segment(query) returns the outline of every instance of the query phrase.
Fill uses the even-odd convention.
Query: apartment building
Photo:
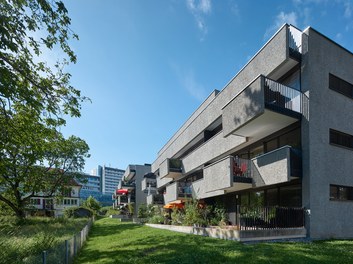
[[[114,195],[115,201],[114,206],[118,208],[126,207],[129,203],[133,208],[133,215],[137,216],[138,209],[141,204],[147,204],[147,195],[153,193],[154,191],[151,186],[146,186],[147,182],[145,180],[151,172],[151,164],[145,164],[143,165],[128,165],[127,169],[126,169],[122,179],[117,188]],[[144,184],[144,189],[142,188]]]
[[[245,217],[243,212],[257,207],[257,218],[249,225],[251,229],[292,227],[303,227],[307,236],[314,238],[352,238],[353,196],[353,54],[349,51],[310,27],[302,31],[291,25],[284,24],[272,37],[228,83],[221,91],[214,90],[162,148],[152,166],[152,172],[157,175],[157,188],[164,193],[165,203],[180,203],[192,198],[201,199],[207,204],[222,203],[227,210],[230,222],[240,227],[245,226],[250,214]],[[279,224],[280,216],[284,216],[286,223]]]

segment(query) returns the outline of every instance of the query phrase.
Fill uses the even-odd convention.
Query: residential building
[[[152,172],[157,175],[157,188],[165,192],[165,203],[182,202],[191,198],[201,199],[207,204],[221,203],[225,206],[231,223],[240,228],[265,229],[269,226],[273,228],[298,227],[301,234],[314,238],[353,238],[353,231],[351,221],[353,217],[353,179],[352,175],[353,151],[353,54],[311,27],[302,31],[290,25],[284,24],[274,35],[226,85],[221,91],[214,90],[162,148],[152,166]],[[246,224],[251,215],[243,212],[257,207],[256,215],[251,224]]]
[[[145,164],[143,165],[128,165],[123,176],[123,180],[119,184],[115,192],[115,196],[116,200],[115,203],[115,207],[124,207],[129,204],[133,204],[133,215],[137,216],[138,209],[141,204],[147,204],[147,195],[151,194],[155,191],[152,186],[146,187],[147,188],[143,191],[142,185],[147,183],[144,180],[146,174],[147,178],[151,171],[151,164]]]
[[[101,178],[101,192],[104,194],[110,194],[110,195],[114,194],[116,188],[121,181],[122,178],[124,174],[124,170],[123,170],[116,168],[108,167],[104,165],[102,168],[102,166],[98,166],[98,174]]]
[[[30,202],[29,209],[41,212],[43,215],[59,217],[58,216],[63,216],[65,208],[76,207],[80,205],[80,193],[81,185],[74,180],[70,180],[70,186],[68,186],[71,190],[66,192],[59,196],[47,197],[43,197],[43,195],[39,194],[30,198]]]

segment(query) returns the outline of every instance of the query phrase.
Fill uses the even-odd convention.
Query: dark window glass
[[[329,77],[329,87],[330,89],[340,93],[350,98],[353,98],[353,84],[351,84],[337,77],[332,74],[330,74]]]
[[[334,185],[330,185],[330,199],[333,200],[340,200],[342,201],[353,200],[353,187],[342,186]]]
[[[264,192],[262,191],[258,192],[250,192],[250,207],[263,207],[264,205]]]
[[[281,187],[280,190],[280,206],[291,207],[301,207],[301,186],[299,185],[292,185],[294,186],[289,186]]]
[[[249,193],[243,193],[245,194],[241,194],[241,206],[248,206],[249,204]]]
[[[278,190],[277,188],[275,189],[268,189],[266,192],[266,206],[275,206],[279,205],[278,200]]]
[[[349,148],[353,149],[353,136],[348,134],[331,129],[330,130],[330,143],[333,144],[338,145]]]
[[[291,146],[292,147],[300,149],[301,147],[301,133],[300,128],[293,130],[279,137],[279,147],[281,147],[287,145]]]

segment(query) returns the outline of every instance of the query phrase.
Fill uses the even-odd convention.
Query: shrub
[[[71,208],[66,208],[64,211],[64,216],[68,218],[74,218],[87,217],[91,217],[95,214],[94,213],[91,209],[84,207],[69,207]]]
[[[106,216],[115,215],[119,215],[120,214],[120,210],[115,209],[111,208],[107,210],[105,214]]]
[[[101,207],[101,205],[96,199],[91,196],[89,196],[83,203],[83,207],[89,208],[91,210],[96,214],[97,214]]]
[[[175,207],[172,211],[171,216],[171,224],[174,225],[180,225],[184,224],[185,218],[185,213],[183,211],[176,208]]]
[[[216,204],[213,208],[210,220],[210,224],[213,225],[217,225],[222,226],[226,225],[226,224],[228,220],[228,216],[226,212],[226,210],[222,205],[218,204]]]
[[[200,205],[197,200],[193,200],[191,201],[186,203],[185,206],[185,215],[183,221],[183,225],[192,226],[192,225],[201,226],[207,226],[208,224],[208,219],[211,211],[209,206],[204,205]]]
[[[155,215],[153,216],[148,219],[148,223],[155,224],[163,224],[164,222],[164,217],[161,215]]]
[[[137,217],[140,218],[146,218],[148,217],[148,213],[146,204],[140,204],[139,209],[138,207],[138,212]]]

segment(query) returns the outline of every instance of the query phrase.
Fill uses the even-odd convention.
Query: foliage
[[[109,209],[105,212],[105,216],[115,215],[119,215],[120,214],[120,210],[115,209],[111,208]]]
[[[192,200],[192,201],[185,203],[185,215],[183,221],[183,225],[192,226],[190,225],[203,226],[207,226],[208,224],[208,218],[210,214],[210,207],[205,205],[200,205],[197,200]]]
[[[7,250],[0,250],[0,263],[25,263],[24,259],[25,259],[33,255],[41,254],[41,252],[57,245],[65,240],[70,238],[77,232],[82,229],[87,222],[87,219],[76,219],[54,218],[37,217],[24,219],[19,222],[17,217],[0,217],[0,247]]]
[[[60,133],[60,126],[65,125],[65,115],[76,117],[80,116],[81,103],[87,99],[81,95],[80,91],[70,85],[70,74],[64,71],[64,66],[70,62],[76,63],[76,57],[69,45],[70,40],[79,38],[70,30],[70,20],[67,9],[61,1],[37,0],[1,0],[0,11],[0,74],[1,78],[0,87],[0,190],[1,188],[0,201],[5,203],[15,212],[18,217],[24,217],[24,211],[29,200],[34,194],[48,197],[59,195],[68,188],[68,183],[75,177],[80,177],[75,172],[82,170],[85,158],[89,157],[87,144],[80,138],[73,136],[66,138]],[[62,53],[66,57],[52,65],[45,63],[46,57],[51,56],[51,52]]]
[[[221,226],[226,225],[226,224],[228,220],[228,216],[226,210],[223,205],[219,204],[217,204],[212,208],[211,215],[210,220],[209,220],[211,225],[217,225]]]
[[[131,215],[135,214],[134,213],[134,205],[132,203],[128,203],[127,205],[128,213]]]
[[[67,218],[79,218],[86,217],[84,218],[91,217],[96,213],[91,209],[86,207],[69,207],[64,210],[64,216]]]
[[[148,216],[148,212],[146,204],[142,203],[142,205],[141,203],[138,209],[138,212],[137,217],[140,218],[147,218]]]
[[[160,215],[154,215],[148,219],[148,223],[155,224],[163,224],[165,220],[164,216]]]
[[[90,196],[82,203],[83,207],[90,208],[88,209],[92,210],[96,215],[101,208],[101,205],[94,197]]]
[[[353,257],[353,240],[288,242],[274,243],[241,243],[229,240],[218,239],[175,232],[129,223],[120,223],[115,219],[105,218],[96,221],[90,233],[90,237],[85,246],[81,251],[75,263],[77,264],[90,263],[100,264],[101,263],[113,263],[117,264],[128,263],[137,263],[141,264],[154,263],[228,263],[248,263],[252,264],[261,263],[328,263],[352,263]]]
[[[171,224],[174,225],[183,225],[185,222],[185,212],[182,210],[175,208],[174,208],[171,213]]]

